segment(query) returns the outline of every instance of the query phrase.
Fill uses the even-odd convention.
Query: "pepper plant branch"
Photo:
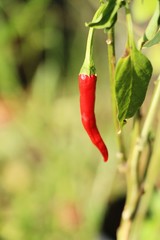
[[[118,155],[123,162],[126,161],[126,152],[123,137],[121,132],[120,132],[118,119],[117,118],[118,112],[117,114],[117,109],[115,93],[115,55],[115,47],[114,32],[114,28],[112,28],[108,30],[108,32],[107,41],[106,41],[108,48],[108,54],[109,70],[109,74],[111,90],[112,105],[113,113],[114,124],[117,136],[117,142],[119,150],[119,154]]]
[[[156,84],[149,110],[140,135],[136,141],[130,156],[128,160],[128,168],[126,173],[127,185],[127,197],[126,202],[123,213],[122,214],[122,218],[120,226],[117,234],[118,240],[128,240],[134,218],[136,215],[135,213],[137,209],[137,207],[141,198],[141,187],[138,183],[138,173],[137,169],[138,165],[138,161],[140,158],[142,152],[147,141],[151,126],[155,116],[159,102],[160,96],[160,74],[159,76],[156,83]]]
[[[146,139],[148,136],[148,129],[150,129],[151,124],[153,121],[154,116],[156,111],[160,96],[160,75],[159,75],[156,82],[155,83],[155,90],[151,104],[150,108],[149,109],[147,117],[142,130],[141,137],[141,141],[142,147],[144,146]]]
[[[160,132],[160,122],[159,122],[154,143],[153,151],[152,156],[150,160],[148,170],[145,178],[142,184],[143,184],[144,192],[146,193],[142,196],[144,197],[140,199],[139,207],[134,221],[133,230],[133,234],[131,235],[135,236],[134,235],[138,230],[141,225],[146,213],[148,209],[151,198],[154,188],[157,177],[160,171],[160,160],[159,162],[160,156],[159,146]],[[131,238],[132,240],[132,237]]]
[[[128,32],[128,41],[129,47],[133,47],[135,45],[134,40],[133,28],[131,14],[129,5],[130,1],[128,1],[130,0],[126,1],[125,7],[126,15],[127,28]]]
[[[152,134],[149,133],[147,144],[148,146],[148,151],[146,159],[143,165],[143,172],[140,177],[140,181],[143,183],[146,178],[146,174],[147,175],[150,164],[150,160],[152,156],[153,152],[154,141],[150,135]]]
[[[130,49],[134,48],[135,46],[134,36],[133,27],[132,19],[131,15],[130,6],[129,6],[130,4],[130,0],[126,0],[125,4],[126,18],[128,34],[128,45]],[[134,129],[133,129],[135,140],[136,138],[140,133],[141,127],[141,110],[139,109],[136,114],[134,118]]]

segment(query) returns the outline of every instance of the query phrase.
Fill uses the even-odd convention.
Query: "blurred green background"
[[[95,10],[99,6],[99,1],[83,0],[0,0],[0,7],[0,240],[65,240],[69,239],[81,240],[98,239],[106,210],[110,201],[117,199],[125,194],[125,184],[123,176],[117,172],[118,161],[116,156],[117,148],[113,124],[108,73],[106,35],[101,31],[96,31],[95,48],[95,59],[99,80],[97,84],[97,91],[96,112],[98,125],[108,146],[110,155],[108,163],[104,163],[99,153],[91,143],[81,124],[79,109],[79,98],[77,78],[84,56],[88,29],[83,24],[91,19]],[[145,1],[135,0],[132,7],[135,24],[135,36],[137,40],[143,33],[145,25],[153,12],[156,1]],[[119,21],[116,27],[116,53],[118,58],[123,52],[126,38],[126,29],[123,9],[119,15]],[[155,74],[159,71],[159,62],[158,45],[150,50],[145,52],[154,64]],[[151,234],[156,224],[151,221],[147,220]],[[144,225],[144,239],[149,230]],[[154,210],[157,211],[158,206],[155,198]]]

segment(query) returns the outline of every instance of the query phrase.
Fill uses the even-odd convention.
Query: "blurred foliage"
[[[153,13],[155,9],[156,3],[157,1],[156,0],[152,0],[152,2],[149,0],[134,0],[132,6],[133,14],[135,22],[136,20],[139,23],[144,23],[150,18]]]
[[[41,240],[94,239],[98,234],[110,196],[115,199],[124,192],[124,183],[121,175],[117,174],[116,146],[111,115],[109,84],[106,80],[108,76],[107,71],[107,51],[104,51],[106,37],[101,31],[96,36],[96,47],[95,51],[97,70],[101,80],[97,86],[97,100],[96,111],[98,122],[107,140],[110,152],[110,161],[105,165],[99,157],[99,153],[91,144],[82,128],[79,115],[79,108],[77,80],[77,75],[83,60],[87,30],[84,26],[84,22],[90,20],[99,1],[43,0],[1,0],[0,7],[0,132],[0,240]],[[124,35],[117,29],[117,39],[123,43]],[[121,52],[124,45],[119,45],[117,52]]]
[[[159,200],[160,196],[160,192],[159,191],[155,191],[151,200],[150,208],[149,211],[148,216],[145,221],[143,225],[142,231],[141,232],[140,239],[152,238],[153,239],[158,240],[159,238],[160,221],[159,220],[160,216],[159,215],[160,209]]]

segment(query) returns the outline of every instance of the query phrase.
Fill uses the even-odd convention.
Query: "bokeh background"
[[[106,43],[107,35],[102,31],[97,31],[95,37],[95,59],[98,75],[96,109],[97,122],[103,137],[108,146],[110,155],[108,163],[104,163],[99,153],[91,143],[81,124],[79,109],[79,98],[77,78],[84,57],[86,41],[88,30],[83,23],[91,20],[94,12],[99,4],[98,0],[5,0],[0,0],[0,7],[0,240],[78,240],[101,239],[107,235],[114,239],[117,225],[119,221],[125,198],[125,182],[123,174],[117,172],[118,160],[116,155],[117,148],[113,123],[109,81],[108,76],[107,47]],[[156,0],[148,1],[133,0],[132,9],[134,22],[135,38],[139,39],[142,35],[145,27],[154,10]],[[150,234],[154,240],[158,239],[159,218],[158,211],[160,207],[158,203],[158,192],[153,196],[151,212],[157,213],[147,218],[141,233],[141,239],[145,239]],[[123,53],[126,39],[126,29],[124,12],[120,9],[116,31],[116,52],[117,58]],[[160,71],[159,59],[160,46],[156,46],[151,49],[144,51],[150,59],[154,67],[154,75]],[[153,83],[152,79],[148,93],[152,93]],[[150,98],[146,98],[146,109]]]

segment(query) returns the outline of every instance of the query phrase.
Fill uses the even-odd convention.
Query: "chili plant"
[[[108,159],[108,151],[101,137],[96,125],[94,109],[96,81],[97,77],[93,57],[93,49],[94,47],[93,36],[94,31],[103,30],[107,36],[107,40],[109,71],[112,95],[113,117],[115,124],[115,132],[117,139],[118,151],[120,159],[119,164],[125,166],[124,176],[126,180],[126,202],[122,213],[120,225],[117,231],[117,240],[126,240],[133,239],[137,226],[140,227],[143,220],[149,204],[149,200],[154,188],[160,165],[160,154],[158,148],[160,133],[160,123],[158,120],[154,127],[154,132],[155,138],[151,137],[152,126],[155,119],[158,118],[158,106],[160,98],[160,74],[157,78],[148,110],[145,116],[142,113],[141,108],[146,96],[149,84],[154,74],[154,70],[150,61],[142,52],[143,48],[149,48],[160,43],[160,0],[158,0],[155,11],[144,33],[137,43],[134,35],[130,0],[109,0],[107,1],[100,1],[100,5],[95,13],[93,19],[85,25],[89,28],[89,33],[87,43],[85,59],[80,72],[79,78],[80,100],[81,113],[82,117],[82,122],[93,143],[97,146],[103,156],[105,161]],[[123,7],[126,18],[127,38],[123,56],[116,60],[115,52],[116,48],[114,30],[118,20],[118,12]],[[125,126],[129,121],[133,123],[130,146],[126,147],[124,131]]]

